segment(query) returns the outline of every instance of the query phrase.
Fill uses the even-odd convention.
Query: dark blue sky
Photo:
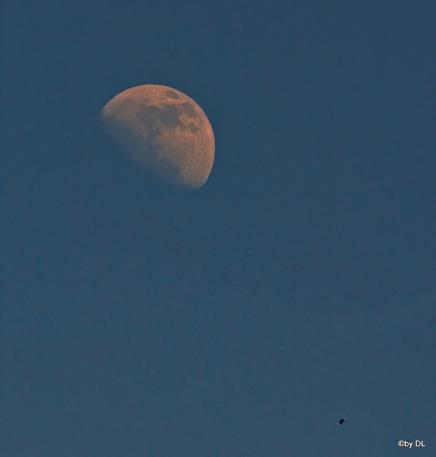
[[[5,0],[2,23],[2,98],[3,277],[5,286],[0,306],[1,388],[0,457],[391,457],[405,452],[432,455],[435,447],[436,257],[435,12],[434,1],[402,2],[295,1],[285,2],[115,2],[28,2]],[[152,181],[102,134],[98,112],[111,97],[128,87],[148,83],[169,85],[193,97],[207,113],[216,136],[216,160],[209,182],[199,191],[185,192]],[[399,439],[425,440],[427,449],[406,451],[396,446]],[[336,424],[341,416],[351,421],[342,428]]]

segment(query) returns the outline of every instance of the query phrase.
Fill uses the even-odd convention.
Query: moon
[[[100,115],[105,130],[134,161],[164,181],[183,188],[198,188],[204,185],[208,178],[213,165],[215,152],[215,142],[213,130],[205,113],[195,101],[180,91],[163,85],[146,84],[130,88],[114,96],[102,109]]]

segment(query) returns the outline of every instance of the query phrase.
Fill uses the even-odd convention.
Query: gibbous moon
[[[198,104],[182,92],[166,86],[148,84],[130,88],[113,97],[101,110],[101,119],[109,135],[139,164],[165,181],[186,188],[199,188],[206,182],[213,166],[215,146],[214,134],[208,118]]]

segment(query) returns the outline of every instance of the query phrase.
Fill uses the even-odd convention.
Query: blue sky
[[[31,4],[6,0],[2,22],[3,98],[3,275],[5,285],[0,312],[1,398],[0,457],[193,457],[396,456],[403,452],[431,456],[435,443],[435,397],[436,251],[434,2],[272,2],[116,2],[48,2]],[[195,99],[208,115],[216,137],[216,160],[208,183],[198,191],[186,192],[152,181],[103,134],[98,112],[118,91],[145,83],[170,85]],[[397,441],[423,439],[426,449],[400,450]],[[336,423],[341,416],[350,420],[343,428]]]

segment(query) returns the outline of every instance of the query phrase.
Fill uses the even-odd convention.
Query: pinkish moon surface
[[[166,182],[185,188],[199,188],[207,181],[213,165],[215,150],[215,141],[211,124],[201,107],[192,99],[180,91],[166,86],[148,84],[130,88],[116,95],[106,103],[101,112],[101,119],[108,134],[140,165]]]

